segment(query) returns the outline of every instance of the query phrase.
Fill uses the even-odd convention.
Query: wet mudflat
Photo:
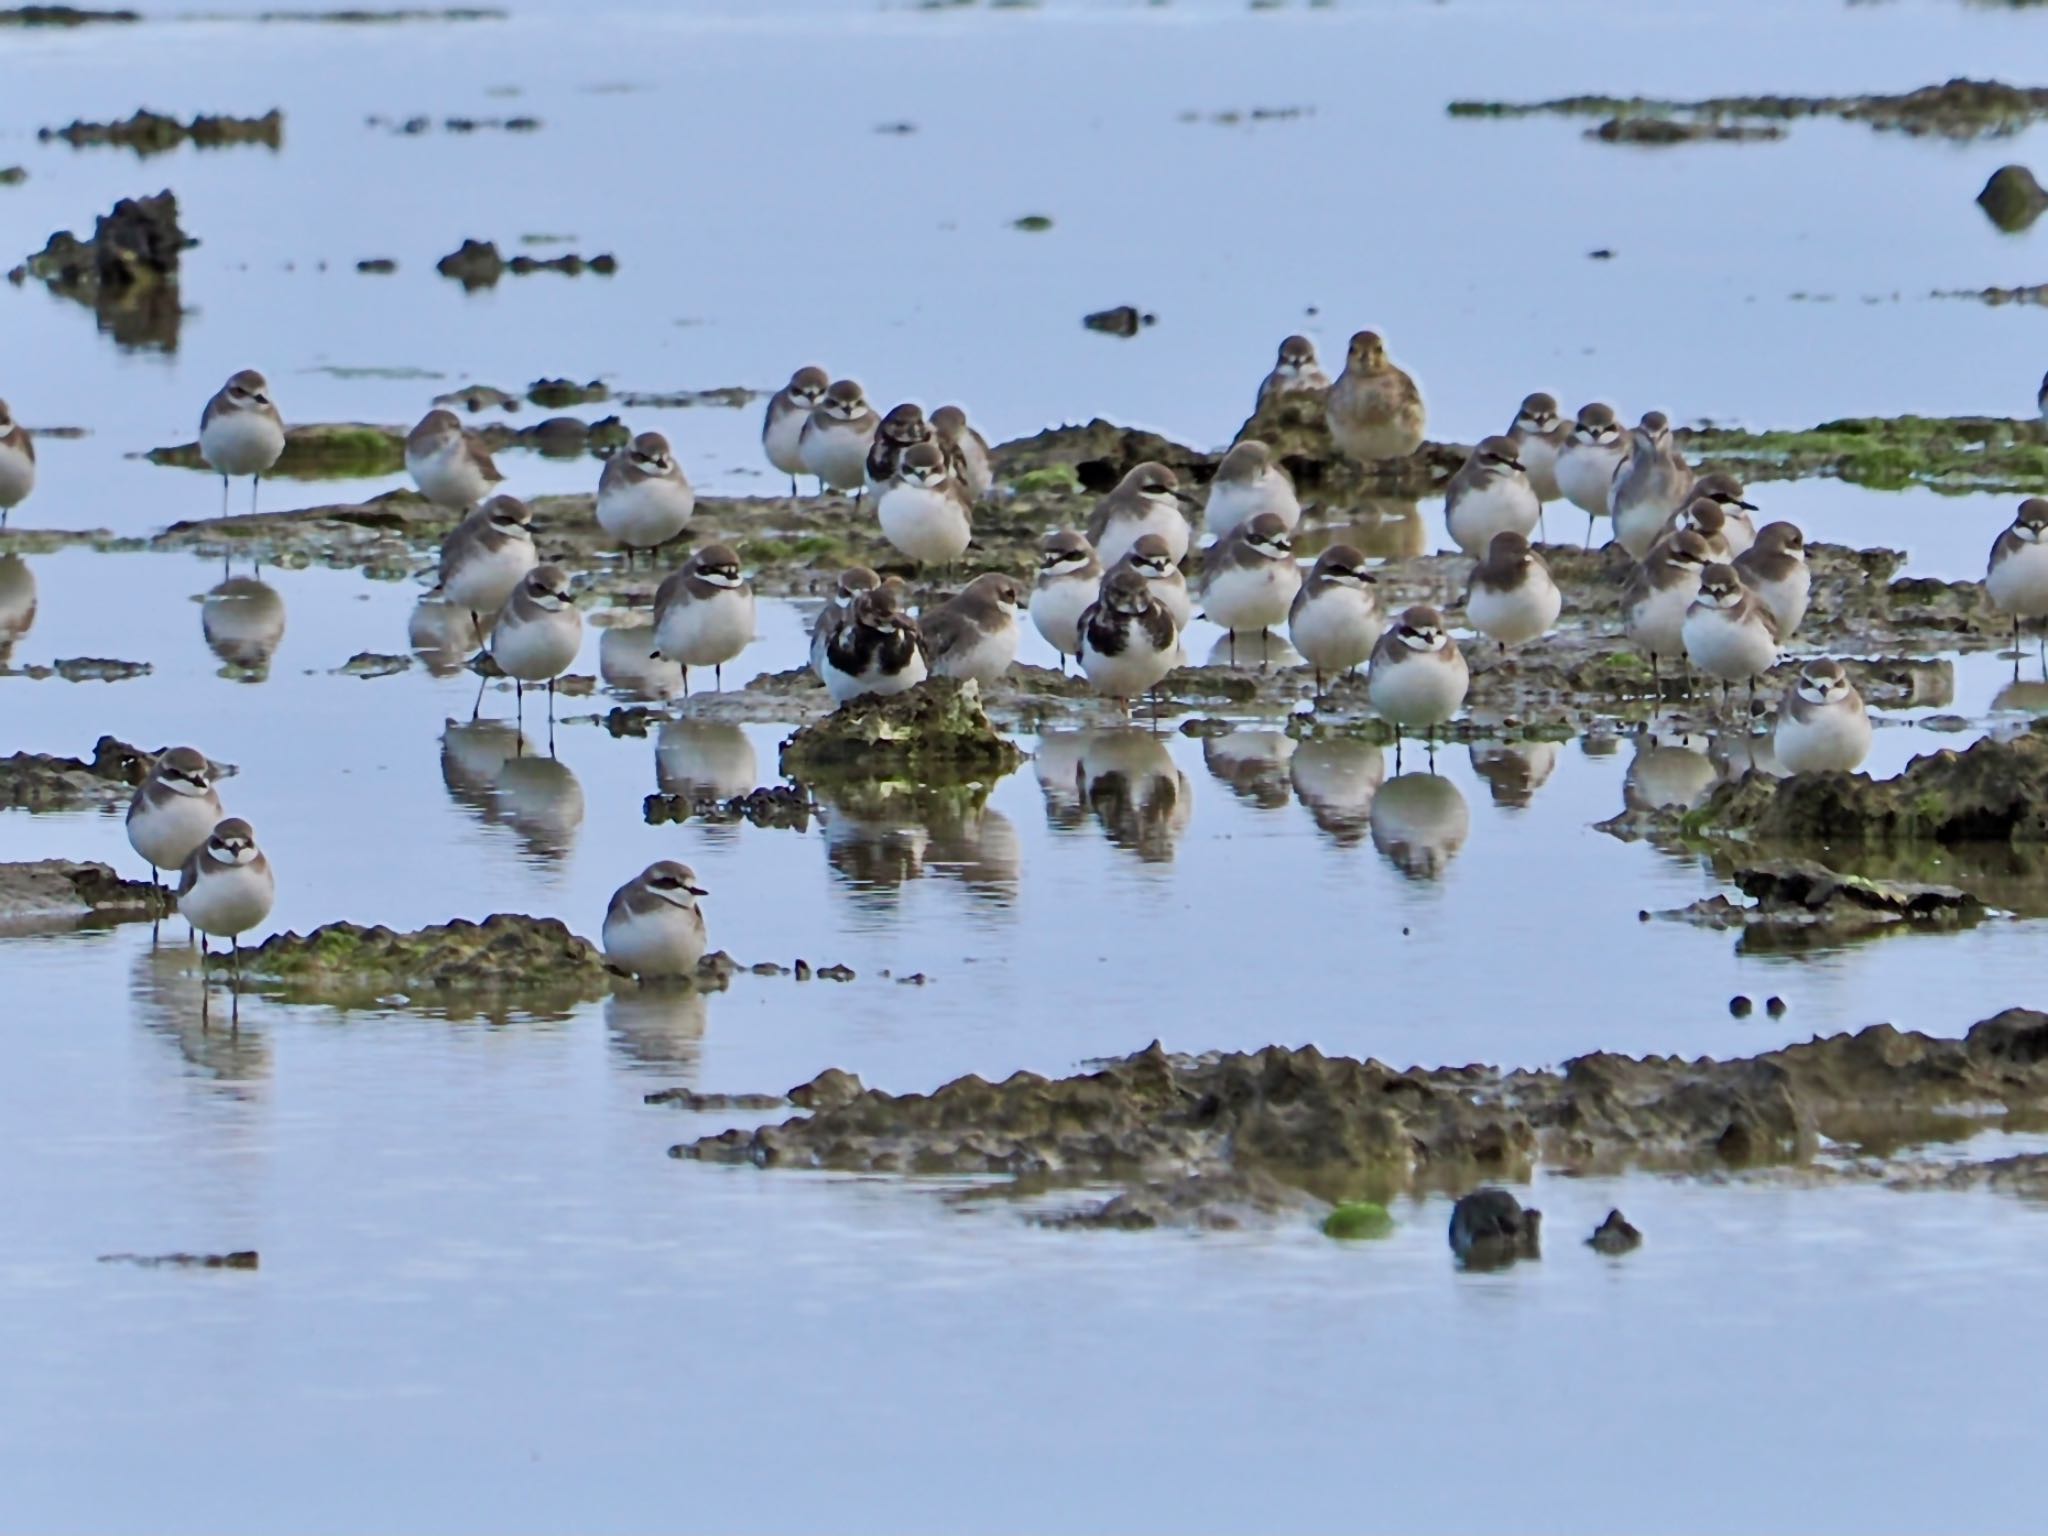
[[[107,531],[81,545],[18,537],[39,601],[0,678],[0,753],[202,743],[281,872],[274,930],[532,913],[594,937],[612,889],[654,857],[684,858],[704,877],[712,939],[744,967],[724,991],[504,1000],[390,996],[347,1010],[252,987],[228,1032],[174,921],[3,937],[0,1318],[0,1503],[38,1529],[736,1525],[792,1529],[1508,1527],[1897,1529],[2018,1523],[2029,1356],[1985,1321],[2048,1270],[2039,1210],[2006,1190],[1891,1186],[2044,1145],[2029,1117],[1892,1116],[1791,1162],[1509,1179],[1545,1216],[1543,1261],[1460,1273],[1443,1242],[1455,1184],[1385,1188],[1391,1236],[1334,1243],[1315,1209],[1256,1212],[1237,1230],[1082,1231],[1042,1224],[1122,1186],[711,1165],[669,1149],[789,1117],[788,1106],[687,1110],[648,1094],[778,1095],[834,1066],[889,1094],[926,1093],[963,1074],[1068,1076],[1158,1042],[1189,1056],[1298,1044],[1402,1066],[1555,1067],[1587,1051],[1740,1057],[1881,1021],[1943,1037],[2037,996],[2038,872],[1961,848],[1870,860],[1872,873],[1969,885],[1993,910],[1970,926],[1785,949],[1666,914],[1734,892],[1727,844],[1597,830],[1770,764],[1769,744],[1703,699],[1649,711],[1605,699],[1538,740],[1505,708],[1434,752],[1304,724],[1300,681],[1186,691],[1155,729],[1046,691],[991,706],[1029,760],[978,794],[823,794],[803,829],[647,817],[646,797],[724,798],[777,782],[777,749],[816,699],[752,681],[799,665],[820,572],[763,529],[759,637],[714,697],[644,698],[627,677],[634,582],[606,560],[550,754],[544,706],[491,687],[408,641],[422,555],[402,537],[372,560],[252,541],[224,587],[217,552],[142,547],[160,528],[220,511],[216,482],[139,456],[190,439],[198,403],[231,366],[267,367],[293,421],[407,423],[444,390],[605,378],[614,392],[763,387],[813,355],[863,377],[878,397],[965,398],[993,439],[1100,415],[1209,452],[1229,440],[1279,335],[1381,324],[1430,394],[1433,438],[1470,443],[1533,387],[1765,429],[1903,413],[2028,417],[2040,361],[2026,314],[1926,295],[2037,278],[2028,237],[1999,235],[1969,199],[2042,131],[1960,144],[1801,118],[1782,141],[1641,148],[1582,140],[1578,121],[1452,119],[1448,100],[1900,91],[1954,75],[2009,76],[2029,18],[1986,7],[1793,8],[1771,80],[1758,79],[1750,7],[1624,18],[1630,43],[1591,62],[1553,12],[1351,7],[618,13],[523,5],[506,19],[361,27],[167,19],[24,36],[35,63],[0,135],[21,256],[122,196],[174,185],[190,229],[177,347],[126,349],[38,285],[0,295],[33,377],[6,387],[23,420],[88,432],[43,443],[44,481],[15,527]],[[1980,627],[1906,637],[1925,674],[1880,699],[1870,773],[2029,728],[2048,683]],[[1800,479],[1754,487],[1817,542],[1901,550],[1903,577],[1971,581],[2016,498]],[[562,408],[668,431],[700,491],[780,495],[757,461],[757,405],[627,406],[612,398]],[[144,101],[169,114],[285,112],[281,144],[132,153],[37,142],[37,127],[120,118]],[[136,874],[114,807],[0,812],[0,860],[95,859]],[[617,251],[616,274],[532,272],[468,294],[433,263],[472,236],[512,254]],[[1375,509],[1376,559],[1446,548],[1440,499]],[[360,503],[403,482],[394,474],[266,485],[265,508]],[[505,451],[520,494],[589,493],[598,461]],[[1294,217],[1284,262],[1258,230],[1204,212],[1242,183]],[[1157,172],[1173,240],[1095,169],[1106,147]],[[761,166],[807,164],[825,122],[848,171],[791,199]],[[1129,299],[1161,317],[1128,341],[1083,331],[1080,315]],[[411,187],[404,213],[322,192],[324,172]],[[1619,1205],[1647,1240],[1616,1260],[1582,1242]],[[1023,132],[1044,148],[1031,183],[983,175]],[[801,115],[738,111],[731,78],[809,102]],[[97,1263],[103,1255],[243,1254],[261,1267]],[[844,283],[763,257],[827,243]],[[1848,624],[1828,633],[1836,654],[1897,657]],[[736,113],[761,129],[748,155],[726,151]],[[1411,146],[1335,175],[1358,144]],[[471,418],[529,428],[553,406]],[[517,134],[442,126],[518,114]],[[1210,100],[1226,54],[1241,98]]]

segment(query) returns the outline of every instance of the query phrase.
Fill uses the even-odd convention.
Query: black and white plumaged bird
[[[875,588],[881,580],[875,571],[865,566],[852,566],[839,572],[810,632],[810,665],[822,682],[825,650],[833,631],[846,619],[853,603],[861,593]]]
[[[925,642],[918,623],[906,612],[899,586],[886,582],[857,596],[845,621],[836,628],[826,645],[824,681],[835,704],[865,696],[889,697],[913,688],[930,674]]]
[[[1125,564],[1105,576],[1097,600],[1085,610],[1080,621],[1080,660],[1082,671],[1097,692],[1128,703],[1154,689],[1173,667],[1179,651],[1178,630],[1142,574]]]

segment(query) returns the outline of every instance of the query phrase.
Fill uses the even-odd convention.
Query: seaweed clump
[[[285,995],[341,1004],[369,1004],[395,992],[409,994],[410,1000],[564,1006],[605,996],[611,976],[597,947],[556,919],[499,913],[479,923],[461,919],[408,932],[344,922],[326,924],[303,936],[288,931],[240,955],[243,972],[274,982]]]
[[[780,765],[783,775],[803,783],[908,780],[923,784],[992,781],[1010,773],[1024,760],[1022,751],[994,728],[982,706],[978,687],[935,677],[903,693],[885,698],[870,696],[849,700],[822,721],[800,728],[781,748]]]
[[[52,291],[95,310],[100,329],[124,346],[175,351],[183,312],[177,286],[181,251],[194,243],[179,224],[176,196],[167,189],[151,197],[123,198],[97,220],[92,238],[83,241],[69,231],[53,232],[44,248],[8,274],[16,285],[32,276],[45,282]]]

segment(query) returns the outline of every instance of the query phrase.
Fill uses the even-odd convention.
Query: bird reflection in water
[[[605,1004],[606,1030],[614,1052],[625,1065],[694,1081],[700,1063],[702,1043],[709,1015],[706,995],[687,985],[638,985],[629,983],[620,985]]]
[[[1426,881],[1441,880],[1451,860],[1462,847],[1470,830],[1470,813],[1466,799],[1451,780],[1431,772],[1409,772],[1384,782],[1375,796],[1369,815],[1373,846],[1408,878]]]
[[[267,680],[271,662],[285,634],[286,612],[283,597],[272,585],[253,577],[228,577],[205,594],[201,608],[202,630],[208,647],[223,664],[220,675],[251,683]]]
[[[1369,835],[1372,803],[1386,776],[1383,750],[1372,742],[1356,739],[1332,738],[1300,742],[1288,763],[1293,792],[1309,812],[1319,830],[1340,847],[1355,846]]]
[[[1339,543],[1352,545],[1370,559],[1389,561],[1418,557],[1428,552],[1427,528],[1418,502],[1389,498],[1367,498],[1347,510],[1352,522],[1304,527],[1293,540],[1296,555],[1306,566],[1326,547]]]
[[[650,702],[668,701],[683,693],[684,680],[682,665],[656,655],[653,624],[621,624],[602,628],[599,649],[599,673],[604,687],[627,698]]]
[[[663,722],[655,736],[656,783],[660,792],[693,804],[707,800],[720,801],[747,794],[759,785],[759,762],[755,747],[743,728],[733,723],[688,718]],[[708,844],[731,843],[743,835],[738,823],[709,819],[698,822],[699,834]]]
[[[1289,764],[1297,749],[1295,740],[1282,731],[1238,728],[1202,738],[1203,763],[1210,775],[1226,785],[1238,798],[1263,809],[1283,809],[1290,800]]]
[[[1624,806],[1628,811],[1690,810],[1718,781],[1715,767],[1707,752],[1708,737],[1675,723],[1660,729],[1656,721],[1633,737],[1633,757],[1623,779]]]
[[[139,1018],[151,1033],[172,1043],[193,1070],[226,1084],[248,1084],[269,1078],[272,1062],[267,1038],[261,1030],[232,1029],[209,1012],[205,975],[198,953],[181,945],[146,945],[138,949],[130,980],[130,992]]]
[[[32,570],[20,556],[12,553],[0,557],[0,665],[10,664],[13,646],[32,628],[37,612],[37,588]]]
[[[1148,862],[1170,861],[1192,818],[1193,788],[1187,776],[1178,769],[1161,737],[1148,729],[1132,726],[1085,731],[1077,766],[1077,781],[1080,797],[1114,846],[1132,851]]]
[[[917,803],[917,791],[907,784],[873,784],[848,785],[819,793],[820,820],[828,866],[841,878],[861,907],[882,910],[894,908],[904,884],[921,877],[931,834]]]
[[[1475,774],[1488,785],[1493,803],[1502,807],[1525,808],[1531,803],[1534,793],[1546,783],[1556,768],[1560,751],[1558,743],[1539,741],[1473,743],[1469,747],[1470,762]]]
[[[408,642],[413,652],[434,677],[450,677],[463,672],[482,645],[482,635],[474,615],[465,608],[459,608],[429,597],[421,597],[408,619]]]
[[[1075,831],[1087,824],[1088,814],[1081,772],[1082,754],[1087,732],[1079,730],[1046,730],[1037,738],[1033,753],[1033,771],[1044,799],[1048,826],[1057,831]]]
[[[556,865],[570,853],[585,816],[584,795],[576,775],[559,759],[540,755],[512,723],[485,719],[471,722],[447,721],[442,739],[441,763],[444,782],[452,799],[473,812],[484,825],[507,825],[518,837],[526,853],[539,864]]]

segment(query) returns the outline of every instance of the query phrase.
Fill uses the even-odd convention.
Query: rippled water
[[[0,751],[202,741],[280,870],[277,927],[537,911],[594,933],[611,890],[655,856],[685,857],[705,876],[713,941],[742,959],[849,964],[849,984],[744,976],[710,999],[618,997],[556,1016],[483,1019],[244,1002],[239,1034],[202,1027],[188,954],[136,927],[4,940],[0,1021],[0,1518],[20,1528],[1176,1528],[1892,1529],[2022,1525],[2032,1363],[1994,1316],[2048,1269],[2039,1212],[1990,1196],[1692,1181],[1539,1179],[1550,1256],[1497,1276],[1452,1271],[1438,1197],[1399,1204],[1391,1242],[1338,1246],[1308,1228],[1203,1237],[1041,1231],[1007,1202],[948,1203],[945,1184],[702,1167],[666,1148],[739,1119],[644,1105],[652,1089],[780,1090],[834,1064],[896,1091],[1127,1052],[1303,1042],[1392,1061],[1553,1063],[1584,1049],[1736,1054],[1882,1019],[1944,1033],[2033,995],[2030,923],[1784,957],[1641,915],[1723,889],[1700,864],[1593,830],[1637,798],[1688,795],[1757,756],[1759,743],[1682,735],[1441,749],[1434,766],[1248,719],[1221,739],[1113,728],[1046,734],[980,809],[937,820],[830,804],[808,832],[643,821],[647,793],[772,782],[782,728],[684,720],[618,739],[588,721],[614,698],[562,698],[555,757],[533,712],[523,741],[467,675],[340,676],[357,651],[403,652],[414,587],[319,569],[265,572],[285,628],[259,679],[224,672],[208,561],[75,550],[31,557],[42,605],[15,665],[86,655],[150,661],[150,677],[111,685],[0,678]],[[194,233],[178,351],[126,354],[36,287],[1,292],[19,414],[93,435],[43,445],[44,484],[16,522],[140,534],[216,506],[211,482],[126,457],[190,435],[199,403],[229,368],[258,362],[298,419],[410,420],[448,382],[603,375],[628,388],[768,384],[812,356],[861,372],[879,396],[962,397],[999,437],[1097,413],[1207,444],[1228,439],[1280,334],[1379,324],[1424,380],[1440,436],[1478,434],[1530,387],[1776,426],[1860,412],[2024,411],[2040,365],[2032,315],[1923,298],[1930,288],[2024,281],[2037,238],[1997,236],[1968,199],[2030,140],[1956,147],[1801,121],[1782,144],[1644,153],[1585,143],[1575,122],[1454,123],[1449,97],[1890,88],[2018,70],[2039,19],[1993,7],[1364,5],[1260,11],[1182,3],[1024,10],[520,6],[506,23],[366,30],[202,22],[0,39],[11,82],[0,155],[31,170],[0,202],[22,250],[125,193],[175,185]],[[1820,538],[1903,548],[1916,573],[1976,576],[2007,499],[1878,494],[1818,481],[1758,497]],[[150,160],[36,145],[34,128],[142,103],[184,111],[286,109],[286,146]],[[1882,715],[1873,771],[2048,710],[2037,663],[1957,656],[1953,694]],[[533,276],[466,297],[431,268],[460,238],[537,232],[620,254],[617,278]],[[754,413],[635,414],[674,433],[700,486],[754,489]],[[118,814],[3,815],[0,855],[132,862]],[[535,112],[539,134],[392,137],[366,115]],[[774,602],[730,684],[797,661],[805,612]],[[99,1254],[260,1249],[257,1274],[97,1265]],[[1616,1202],[1649,1237],[1618,1264],[1576,1242]],[[1130,299],[1161,319],[1128,344],[1081,331],[1081,312]],[[587,485],[595,467],[510,456],[522,491]],[[1439,506],[1388,521],[1389,552],[1443,544]],[[1183,113],[1298,104],[1313,114],[1251,127],[1180,121]],[[268,504],[358,497],[388,482],[268,488]],[[1734,994],[1785,999],[1785,1017],[1730,1018]],[[357,367],[425,369],[444,378],[343,377]]]

